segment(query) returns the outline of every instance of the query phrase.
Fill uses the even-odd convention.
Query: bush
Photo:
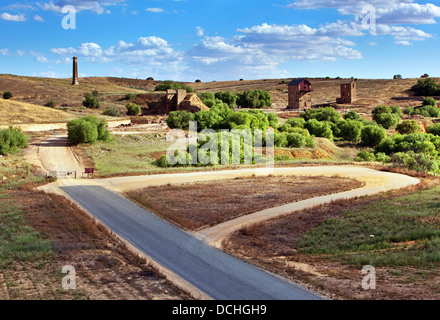
[[[196,83],[200,83],[203,82],[199,79],[198,79],[194,82]]]
[[[174,82],[175,81],[173,81],[168,80],[163,83],[157,86],[156,85],[155,91],[159,91],[176,90],[185,90],[189,93],[195,93],[195,90],[192,88],[183,84]]]
[[[430,97],[426,97],[423,101],[423,106],[432,106],[436,107],[437,105],[437,104],[436,100]]]
[[[237,95],[237,101],[236,99],[237,105],[238,105],[243,108],[261,108],[270,107],[272,104],[271,100],[271,96],[269,92],[257,89],[258,90],[248,90],[244,92]]]
[[[219,92],[215,93],[214,97],[222,102],[227,104],[231,107],[235,107],[238,97],[237,95],[229,91],[225,91],[227,92]]]
[[[387,163],[391,163],[392,160],[390,156],[389,156],[384,153],[376,153],[375,158],[376,156],[376,161],[378,162]]]
[[[404,112],[405,114],[409,115],[413,115],[415,110],[415,108],[413,107],[409,107],[405,109]]]
[[[414,114],[418,114],[423,116],[426,117],[439,117],[440,115],[440,109],[435,106],[427,105],[420,108],[414,110]]]
[[[87,108],[89,108],[96,109],[100,107],[99,99],[92,94],[94,93],[89,93],[91,94],[86,95],[84,102],[83,100],[83,105]]]
[[[323,121],[327,121],[335,123],[339,121],[342,118],[340,114],[334,108],[328,107],[329,108],[325,108],[308,110],[304,113],[301,114],[301,117],[305,119],[305,121],[308,121],[314,119],[318,120],[319,122]]]
[[[274,138],[274,146],[276,147],[283,148],[288,146],[287,134],[285,133],[275,133]]]
[[[387,134],[385,129],[375,126],[365,126],[362,130],[361,135],[361,139],[362,143],[366,146],[373,147],[378,145],[386,138]]]
[[[432,125],[427,127],[427,133],[428,133],[432,134],[436,136],[440,136],[440,124],[434,124]]]
[[[118,108],[114,107],[108,109],[103,112],[103,115],[107,116],[116,117],[120,117],[121,115],[121,114]]]
[[[376,161],[376,157],[374,153],[365,150],[360,152],[359,152],[356,158],[355,157],[355,161],[362,162],[372,162]]]
[[[132,93],[128,93],[127,95],[126,93],[125,100],[131,100],[135,98],[136,96],[136,95]]]
[[[26,147],[28,142],[26,137],[22,131],[18,128],[9,127],[8,129],[2,130],[0,132],[0,155],[6,155],[12,152],[14,152],[20,148]]]
[[[154,78],[153,77],[149,77],[145,80],[150,81],[154,81]]]
[[[128,103],[126,106],[127,111],[127,115],[136,116],[140,114],[141,112],[141,107],[136,104],[132,103]]]
[[[372,112],[373,116],[373,120],[377,121],[376,120],[379,114],[385,114],[392,113],[392,111],[390,107],[382,105],[378,105]]]
[[[48,101],[45,105],[46,107],[55,108],[56,106],[56,101],[52,100]]]
[[[181,129],[188,130],[189,128],[189,122],[195,120],[195,115],[186,111],[171,111],[167,120],[167,125],[172,129]]]
[[[358,142],[361,136],[363,126],[362,122],[353,120],[348,120],[350,121],[347,121],[342,124],[340,129],[341,133],[341,138],[342,138],[347,141],[354,142]]]
[[[400,121],[400,117],[396,114],[392,113],[381,113],[383,114],[378,114],[375,119],[376,122],[380,125],[382,125],[385,129],[389,129],[394,128],[398,125]]]
[[[73,120],[67,123],[68,131],[68,138],[71,143],[75,144],[88,143],[92,144],[98,140],[106,141],[110,141],[110,133],[106,128],[108,123],[104,120],[100,122],[96,117],[92,116],[88,116],[78,119]]]
[[[287,122],[287,124],[291,125],[291,127],[305,128],[304,127],[304,126],[306,122],[304,118],[290,118]]]
[[[313,119],[306,122],[304,127],[309,131],[311,135],[318,137],[326,138],[332,141],[334,137],[333,132],[330,125],[326,122],[320,122],[315,119]]]
[[[276,114],[272,113],[268,113],[267,116],[269,122],[269,126],[271,126],[273,128],[277,128],[279,124],[279,118]]]
[[[291,133],[287,135],[287,137],[288,147],[293,148],[302,148],[306,146],[306,138],[302,135],[298,133]]]
[[[400,118],[403,114],[403,113],[400,107],[396,106],[391,106],[390,108],[392,113],[398,115]]]
[[[400,134],[405,135],[420,132],[421,130],[421,129],[417,122],[413,120],[405,120],[404,122],[398,125],[396,129]]]
[[[418,81],[418,84],[412,87],[411,90],[418,96],[435,96],[440,95],[440,86],[434,79],[430,78],[425,78],[427,79],[422,79]]]
[[[3,93],[3,99],[11,99],[13,96],[13,94],[9,91],[7,91]]]
[[[359,120],[360,118],[359,114],[355,111],[350,111],[344,115],[344,119],[347,120]]]

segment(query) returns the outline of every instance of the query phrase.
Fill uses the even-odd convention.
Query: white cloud
[[[436,23],[436,18],[440,17],[440,7],[430,3],[424,4],[419,4],[412,0],[390,0],[386,1],[380,0],[334,0],[330,1],[326,0],[297,0],[286,7],[300,9],[335,8],[343,15],[353,15],[357,20],[361,19],[363,15],[362,11],[364,7],[368,5],[373,6],[376,12],[377,23],[382,24],[432,24]]]
[[[125,2],[125,0],[109,0],[103,1],[81,0],[63,0],[55,2],[52,0],[48,2],[37,2],[36,5],[43,10],[55,12],[60,13],[63,7],[67,5],[74,6],[78,12],[83,11],[89,11],[93,12],[97,14],[109,13],[109,11],[105,8],[109,6],[113,6],[121,4]]]
[[[197,36],[202,37],[203,37],[205,33],[204,29],[200,27],[196,27],[196,32]]]
[[[405,40],[397,40],[396,39],[395,44],[407,46],[409,46],[413,44],[409,41]]]
[[[155,13],[163,13],[164,11],[165,10],[161,8],[157,8],[158,7],[154,8],[148,8],[144,10],[150,12]]]
[[[10,55],[10,53],[9,49],[5,48],[6,49],[0,49],[0,54],[4,56]]]
[[[30,51],[30,55],[34,56],[36,61],[40,63],[47,63],[51,62],[46,58],[46,56],[41,53],[33,51]]]
[[[41,16],[37,15],[35,15],[34,18],[35,21],[41,22],[45,22],[45,21]]]
[[[6,20],[7,21],[22,22],[26,21],[26,18],[24,14],[13,15],[8,13],[3,13],[0,15],[0,19]]]

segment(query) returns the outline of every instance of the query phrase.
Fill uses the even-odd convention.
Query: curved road
[[[151,258],[157,264],[174,274],[191,286],[200,290],[211,298],[223,300],[308,300],[323,299],[320,296],[284,279],[263,271],[240,260],[232,257],[211,245],[217,245],[232,232],[245,225],[259,222],[338,199],[345,199],[378,193],[394,189],[402,188],[420,183],[418,179],[402,175],[376,171],[368,168],[349,166],[329,167],[277,168],[273,172],[263,169],[251,169],[224,171],[117,178],[102,180],[60,180],[54,184],[41,187],[42,190],[64,193],[139,251]],[[226,179],[256,175],[276,174],[281,175],[341,176],[357,179],[365,182],[365,186],[359,189],[298,202],[263,211],[235,219],[202,231],[195,235],[188,234],[133,203],[118,193],[131,189],[167,184]],[[58,149],[58,154],[66,152]],[[59,149],[65,148],[59,143]]]

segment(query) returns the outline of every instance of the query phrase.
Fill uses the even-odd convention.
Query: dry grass
[[[62,111],[27,103],[10,100],[0,100],[0,125],[30,124],[39,123],[56,123],[67,122],[73,119],[73,117],[67,113]]]
[[[361,283],[363,276],[359,267],[351,264],[343,264],[339,261],[344,258],[344,254],[338,259],[332,258],[328,255],[313,255],[301,253],[298,244],[306,233],[320,226],[329,219],[338,220],[343,218],[343,213],[347,210],[354,212],[381,203],[395,202],[395,206],[405,206],[404,200],[425,191],[428,196],[439,184],[438,179],[429,177],[423,178],[420,185],[369,197],[337,201],[331,204],[325,205],[243,229],[232,235],[228,240],[223,243],[223,247],[228,253],[273,272],[280,274],[335,299],[439,299],[439,276],[436,268],[430,268],[426,265],[412,266],[392,266],[376,268],[377,276],[377,289],[368,291],[362,290]],[[439,225],[437,217],[432,217],[421,222]],[[398,251],[403,246],[412,247],[412,243],[408,242],[394,248]],[[328,242],[334,234],[328,234]],[[370,214],[381,211],[375,210]],[[347,233],[346,237],[353,236]]]
[[[129,252],[123,243],[107,232],[105,228],[97,224],[74,205],[61,196],[32,191],[30,187],[24,186],[13,192],[17,203],[25,214],[27,225],[43,235],[45,240],[52,244],[54,252],[50,257],[36,261],[15,261],[2,270],[0,280],[0,295],[2,299],[25,300],[29,299],[58,300],[84,299],[101,300],[145,300],[159,299],[163,300],[176,299],[180,300],[190,298],[186,294],[180,291],[147,265],[144,260]],[[60,272],[65,265],[75,266],[77,278],[77,290],[63,290],[61,284],[62,279],[65,275]]]
[[[181,185],[171,185],[155,187],[132,191],[128,192],[129,197],[162,217],[176,224],[185,229],[194,230],[215,225],[234,218],[289,203],[323,195],[354,189],[360,187],[361,183],[352,180],[333,177],[297,177],[289,176],[283,177],[271,176],[269,177],[261,177],[243,178],[218,182],[193,183]]]

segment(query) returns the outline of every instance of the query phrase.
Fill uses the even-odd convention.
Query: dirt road
[[[65,172],[67,171],[72,172],[76,171],[79,177],[84,170],[84,169],[72,151],[68,146],[68,141],[67,136],[56,136],[43,141],[42,141],[38,148],[38,158],[40,161],[43,168],[48,171],[54,171]]]

